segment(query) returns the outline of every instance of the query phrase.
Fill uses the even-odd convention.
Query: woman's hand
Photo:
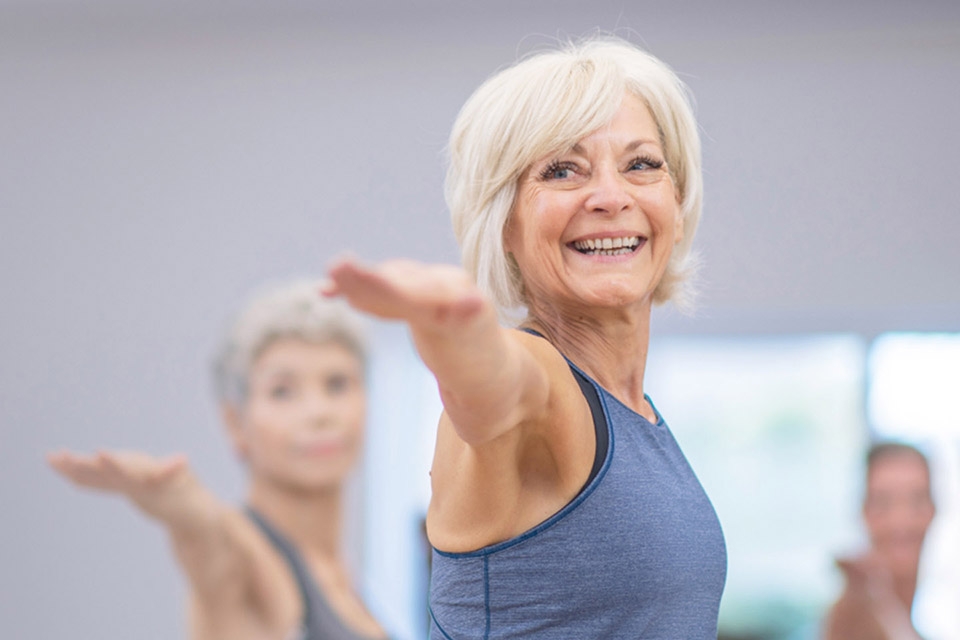
[[[542,404],[546,395],[545,379],[538,364],[531,358],[515,333],[500,327],[494,305],[485,298],[464,270],[449,265],[429,265],[408,261],[389,261],[373,267],[366,267],[343,259],[329,270],[330,282],[321,290],[326,296],[343,296],[354,308],[384,319],[402,320],[407,323],[421,359],[436,377],[445,410],[462,440],[472,444],[486,442],[515,427],[529,414],[528,407],[532,403]]]
[[[140,452],[99,452],[90,456],[63,451],[48,455],[47,461],[55,470],[78,486],[99,491],[123,494],[145,513],[172,526],[189,524],[191,507],[194,502],[194,489],[199,489],[190,474],[185,456],[177,455],[159,458]]]
[[[887,567],[875,556],[869,554],[855,557],[841,557],[834,560],[844,575],[849,592],[864,602],[875,603],[886,603],[890,601],[897,601],[893,586],[893,579]]]
[[[48,462],[55,470],[78,486],[125,496],[145,513],[162,522],[170,533],[176,555],[189,579],[193,590],[195,613],[209,624],[225,624],[227,628],[248,630],[268,625],[272,628],[289,628],[297,614],[289,612],[289,603],[297,601],[296,589],[283,566],[273,560],[266,542],[245,516],[223,505],[198,482],[190,471],[183,454],[159,458],[140,452],[99,452],[90,456],[63,451],[47,455]],[[281,637],[277,634],[264,632],[256,637]],[[236,637],[231,631],[221,637]]]
[[[340,260],[329,271],[330,282],[321,290],[327,296],[342,296],[355,308],[383,319],[402,320],[422,329],[439,328],[464,322],[482,312],[485,300],[466,272],[459,268],[446,265],[428,265],[415,262],[398,260],[385,262],[373,268],[366,267],[349,260]]]
[[[846,589],[835,610],[828,638],[853,639],[856,633],[863,633],[863,637],[882,637],[886,640],[921,640],[912,624],[909,607],[897,596],[892,575],[889,569],[879,557],[872,553],[856,557],[837,558],[836,563],[843,573],[846,580]]]

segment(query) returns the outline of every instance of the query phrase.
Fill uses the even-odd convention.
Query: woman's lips
[[[314,440],[302,443],[297,446],[297,450],[302,453],[309,456],[325,456],[337,453],[345,448],[346,442],[341,438],[329,438],[331,439]]]

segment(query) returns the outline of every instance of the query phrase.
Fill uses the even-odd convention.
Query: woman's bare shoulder
[[[189,550],[177,549],[180,561],[191,580],[190,616],[191,620],[191,637],[195,640],[262,638],[286,638],[289,631],[295,628],[303,613],[300,595],[294,576],[283,558],[266,536],[244,511],[233,507],[223,509],[220,552],[204,560],[191,558]],[[192,563],[205,562],[205,581],[215,577],[218,586],[211,588],[198,585],[193,575],[197,569]]]
[[[495,439],[478,445],[462,442],[446,416],[441,417],[431,477],[433,492],[427,520],[429,538],[436,548],[457,552],[469,551],[513,537],[534,526],[560,509],[574,496],[588,476],[592,465],[595,440],[590,410],[564,357],[544,338],[521,331],[511,331],[511,336],[529,353],[531,366],[537,367],[544,386],[542,399],[525,421]]]

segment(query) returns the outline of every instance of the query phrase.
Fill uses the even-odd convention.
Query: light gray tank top
[[[536,527],[511,540],[468,553],[433,552],[430,605],[432,640],[448,640],[521,638],[528,640],[611,639],[716,640],[719,605],[726,577],[726,548],[720,524],[712,505],[662,417],[654,425],[616,399],[571,363],[587,398],[591,389],[602,407],[609,441],[600,471],[571,503]]]
[[[299,633],[291,636],[290,640],[372,640],[367,636],[361,636],[347,628],[331,609],[310,571],[294,545],[249,505],[246,509],[247,515],[264,534],[285,560],[293,573],[301,595],[304,613]]]

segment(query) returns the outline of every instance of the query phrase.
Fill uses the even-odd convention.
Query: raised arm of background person
[[[855,558],[837,558],[836,563],[843,573],[846,581],[844,592],[828,613],[823,640],[923,640],[913,626],[909,609],[897,596],[889,573],[876,558],[867,555]]]
[[[143,512],[165,526],[170,534],[177,557],[189,579],[193,591],[194,609],[203,617],[217,617],[216,612],[235,605],[242,605],[250,616],[267,627],[280,618],[278,592],[291,582],[283,577],[281,561],[265,561],[270,551],[244,515],[221,502],[199,483],[182,455],[159,458],[140,452],[99,452],[93,455],[83,455],[70,452],[58,452],[48,455],[48,462],[55,470],[78,486],[99,491],[123,495]]]

